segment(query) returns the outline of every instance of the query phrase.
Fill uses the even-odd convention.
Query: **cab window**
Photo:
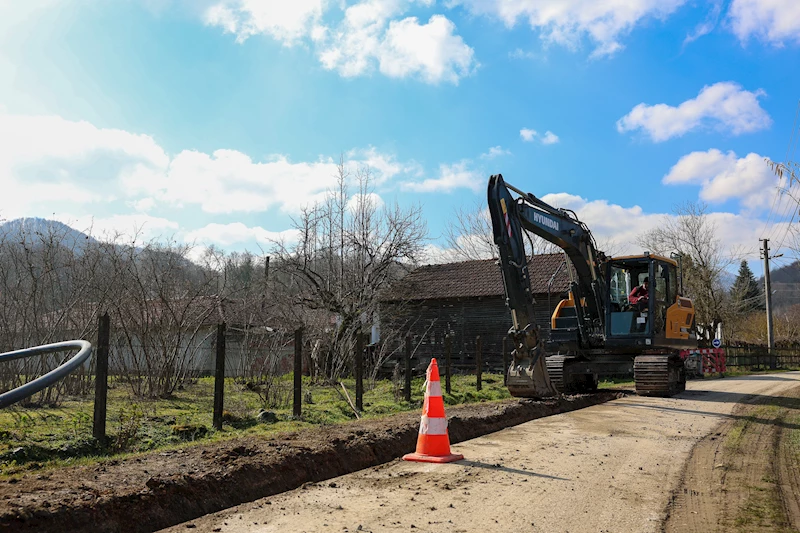
[[[648,331],[647,313],[639,311],[629,303],[628,296],[635,286],[641,285],[648,273],[646,266],[617,264],[610,267],[609,278],[609,299],[610,303],[609,316],[610,336],[646,335]]]

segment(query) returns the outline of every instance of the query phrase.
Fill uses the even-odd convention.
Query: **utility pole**
[[[769,239],[761,239],[763,246],[762,252],[764,263],[765,296],[767,319],[768,350],[771,355],[774,347],[774,339],[772,317],[771,294],[771,288],[769,264],[769,249],[768,245]]]

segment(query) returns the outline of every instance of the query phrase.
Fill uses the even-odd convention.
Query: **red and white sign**
[[[726,357],[724,349],[720,348],[711,348],[709,349],[704,349],[682,350],[680,353],[680,357],[685,360],[685,359],[694,354],[698,354],[702,355],[702,373],[721,373],[726,371]]]

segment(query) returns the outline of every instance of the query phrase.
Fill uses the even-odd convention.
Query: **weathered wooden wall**
[[[502,368],[502,341],[511,326],[511,315],[502,296],[481,298],[428,300],[417,302],[405,302],[401,304],[382,303],[381,320],[381,331],[398,331],[404,333],[411,333],[415,350],[412,360],[417,370],[426,367],[433,356],[443,363],[445,354],[444,347],[444,336],[449,333],[452,338],[452,363],[457,370],[469,371],[475,369],[475,351],[476,337],[481,335],[484,369],[500,372]],[[548,296],[536,295],[536,320],[546,335],[549,334],[550,317],[560,297],[551,295],[548,309]]]

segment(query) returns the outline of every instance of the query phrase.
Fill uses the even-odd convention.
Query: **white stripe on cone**
[[[428,381],[426,388],[426,395],[433,397],[442,397],[442,392],[441,385],[440,381]]]
[[[429,418],[428,416],[422,415],[419,433],[421,434],[436,435],[444,435],[447,431],[447,418]]]

